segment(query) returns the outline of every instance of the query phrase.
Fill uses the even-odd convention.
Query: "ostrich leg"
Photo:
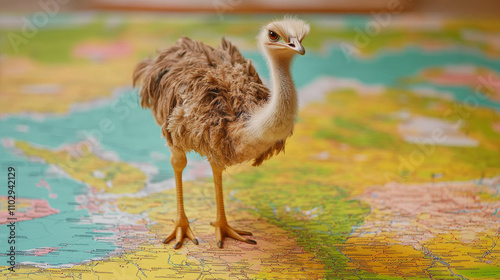
[[[183,202],[182,175],[183,170],[187,164],[187,160],[184,152],[183,151],[172,148],[170,160],[174,170],[176,186],[177,206],[177,217],[175,221],[175,228],[170,234],[164,241],[165,244],[169,242],[175,238],[177,242],[173,248],[176,249],[180,248],[182,246],[183,240],[186,236],[193,241],[194,244],[198,245],[198,241],[195,237],[189,225],[189,220],[185,214]]]
[[[217,209],[217,214],[216,221],[210,224],[215,227],[215,232],[217,244],[218,248],[222,248],[223,242],[223,237],[228,237],[244,242],[251,244],[256,244],[256,241],[242,237],[241,235],[252,235],[250,232],[238,230],[233,228],[228,225],[225,213],[223,197],[222,182],[222,175],[223,169],[218,166],[217,164],[211,163],[214,179],[215,190]]]

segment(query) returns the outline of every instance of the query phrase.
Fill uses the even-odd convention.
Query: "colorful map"
[[[293,136],[289,140],[285,152],[256,168],[247,163],[229,168],[224,176],[226,210],[231,226],[253,232],[257,246],[227,239],[223,249],[218,249],[210,222],[215,218],[215,198],[209,163],[196,154],[188,155],[184,190],[186,213],[201,244],[197,246],[188,240],[178,251],[161,242],[171,231],[176,212],[174,179],[167,146],[150,112],[139,107],[136,89],[131,87],[131,75],[136,63],[161,48],[168,47],[183,35],[217,45],[223,35],[235,43],[256,65],[264,81],[269,79],[265,63],[256,49],[255,38],[259,27],[275,17],[267,16],[81,13],[71,14],[58,13],[41,22],[38,15],[0,14],[0,164],[3,183],[9,181],[9,167],[15,168],[15,208],[13,212],[7,184],[0,191],[0,278],[9,279],[178,279],[500,279],[500,21],[470,21],[447,18],[385,15],[377,16],[302,15],[311,25],[311,34],[303,41],[307,54],[294,60],[293,71],[301,106]]]

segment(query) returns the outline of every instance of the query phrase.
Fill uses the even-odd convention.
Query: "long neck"
[[[271,97],[269,102],[261,108],[256,111],[250,118],[248,127],[251,136],[258,139],[268,141],[277,141],[285,138],[291,134],[297,110],[298,104],[297,97],[293,81],[290,72],[290,64],[292,60],[291,56],[284,57],[282,56],[271,56],[266,53],[268,65],[271,72]]]

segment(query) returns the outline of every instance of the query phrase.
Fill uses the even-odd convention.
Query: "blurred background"
[[[231,7],[230,12],[240,13],[259,12],[294,13],[368,13],[373,10],[385,8],[390,1],[384,0],[343,0],[339,1],[319,0],[310,1],[292,0],[278,0],[274,1],[256,0],[222,0],[216,1],[194,0],[181,1],[171,0],[147,0],[143,1],[123,0],[96,0],[86,1],[72,0],[60,8],[67,11],[88,10],[130,10],[167,11],[202,12],[217,12],[217,8]],[[493,0],[484,0],[480,1],[466,0],[457,2],[453,0],[415,0],[411,1],[404,1],[404,11],[408,12],[441,15],[468,16],[478,16],[497,17],[500,13],[500,2]],[[36,11],[38,7],[37,0],[12,1],[0,0],[1,11]]]

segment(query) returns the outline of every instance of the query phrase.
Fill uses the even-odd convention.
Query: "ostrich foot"
[[[199,243],[189,225],[189,222],[186,216],[181,218],[178,218],[177,221],[174,221],[175,227],[174,229],[169,235],[163,242],[165,244],[169,243],[169,242],[175,238],[177,242],[176,243],[173,247],[174,249],[178,249],[182,246],[183,242],[183,239],[186,237],[190,239],[195,245],[198,245]]]
[[[246,231],[238,230],[233,228],[228,225],[227,221],[214,221],[216,222],[211,222],[211,225],[215,227],[215,234],[218,248],[222,248],[223,243],[223,239],[226,237],[232,238],[237,240],[251,244],[256,244],[258,243],[254,240],[243,237],[242,235],[247,235],[252,236],[252,233]]]

